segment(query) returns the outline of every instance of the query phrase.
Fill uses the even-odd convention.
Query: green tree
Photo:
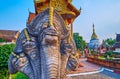
[[[13,53],[13,49],[15,45],[13,44],[6,44],[2,46],[0,46],[0,79],[8,79],[9,75],[8,66],[8,60],[11,53],[12,51]],[[12,75],[12,79],[28,79],[28,77],[25,77],[27,76],[19,72],[16,74]]]
[[[105,40],[105,43],[109,46],[113,46],[111,45],[115,44],[116,40],[111,38],[109,38]]]
[[[1,38],[0,39],[0,43],[5,42],[7,41]]]
[[[12,75],[12,79],[29,79],[26,75],[20,72],[16,72],[18,73]]]
[[[79,36],[79,33],[74,33],[73,36],[74,40],[76,44],[76,48],[79,50],[83,50],[86,46],[86,44],[85,40],[83,40],[82,36]]]
[[[8,69],[8,61],[10,53],[13,51],[14,45],[15,44],[10,44],[8,45],[7,43],[6,45],[0,46],[0,79],[8,79],[9,74]]]
[[[105,46],[109,48],[108,51],[110,51],[110,49],[116,42],[116,40],[111,38],[109,38],[104,41],[105,45]]]

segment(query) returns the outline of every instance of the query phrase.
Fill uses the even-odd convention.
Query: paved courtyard
[[[97,65],[90,63],[86,61],[88,59],[84,58],[81,58],[80,61],[83,65],[83,67],[79,67],[76,71],[69,71],[66,73],[71,74],[80,73],[87,72],[96,71],[101,69],[101,67]]]
[[[96,73],[98,74],[85,75],[77,76],[71,77],[71,79],[115,79],[111,77],[100,73]]]
[[[84,66],[85,67],[80,67],[75,71],[68,71],[68,76],[67,74],[68,78],[69,79],[120,79],[120,74],[115,73],[108,70],[105,69],[107,68],[104,68],[95,64],[94,64],[87,62],[85,58],[81,58],[83,59],[80,59],[80,61]]]

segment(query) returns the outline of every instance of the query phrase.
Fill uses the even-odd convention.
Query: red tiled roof
[[[28,23],[29,25],[30,23],[36,15],[34,14],[36,13],[31,13],[30,11],[29,15],[27,24]]]
[[[67,7],[72,11],[75,13],[76,17],[81,14],[80,13],[71,3],[68,3]]]
[[[0,38],[4,39],[9,42],[11,42],[14,38],[15,40],[15,36],[17,32],[18,32],[20,31],[10,30],[0,30]]]

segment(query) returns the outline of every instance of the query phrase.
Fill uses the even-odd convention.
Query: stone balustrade
[[[87,57],[87,61],[90,62],[103,66],[117,69],[120,69],[120,62],[119,61],[107,60],[102,60],[97,58]]]

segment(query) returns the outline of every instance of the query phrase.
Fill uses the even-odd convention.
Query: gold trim
[[[28,34],[27,29],[24,29],[24,32],[27,40],[30,41],[30,38]]]
[[[52,26],[53,26],[53,7],[50,7],[49,12],[49,25]]]
[[[16,57],[16,58],[20,58],[20,56],[15,54],[16,53],[12,52],[12,55]]]
[[[69,34],[68,35],[68,39],[67,40],[69,44],[71,41],[71,29],[67,26],[69,25],[67,20],[65,20],[66,28],[67,29]]]
[[[75,13],[70,11],[66,11],[65,13],[65,11],[61,13],[62,15],[66,14],[64,15],[70,14],[76,16],[76,14]]]

